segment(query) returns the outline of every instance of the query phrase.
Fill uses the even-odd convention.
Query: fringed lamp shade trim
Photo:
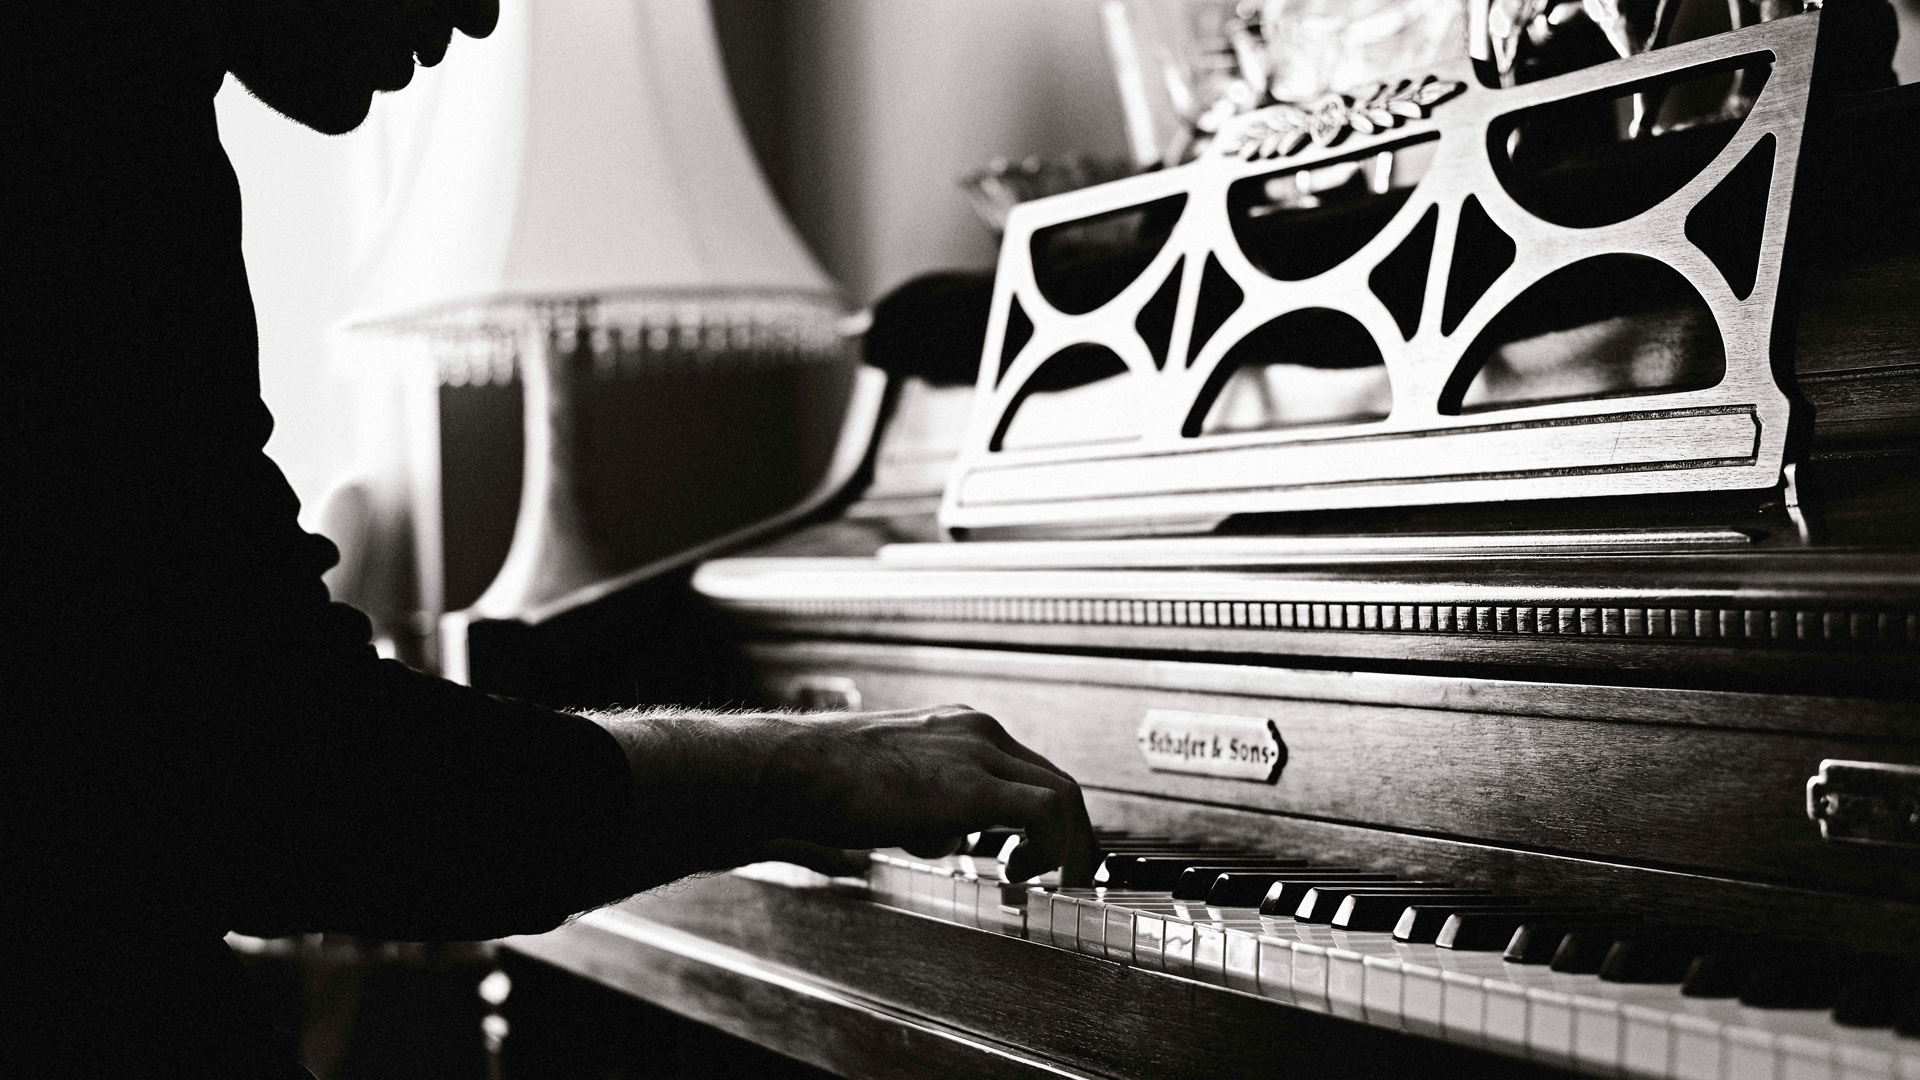
[[[381,328],[428,336],[441,384],[451,386],[505,384],[519,377],[528,334],[542,334],[549,355],[585,356],[587,369],[597,378],[610,379],[720,365],[735,369],[840,361],[847,355],[841,313],[836,297],[812,293],[744,295],[728,294],[624,295],[567,300],[512,300],[377,325]]]

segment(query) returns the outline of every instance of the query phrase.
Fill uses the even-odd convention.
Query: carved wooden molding
[[[868,620],[1269,629],[1416,634],[1544,635],[1671,640],[1920,645],[1920,612],[1778,608],[1609,606],[1606,602],[1544,606],[1482,604],[1387,604],[1379,603],[1158,600],[979,596],[975,597],[875,599],[800,599],[725,603],[728,608],[745,613],[787,619],[851,619]]]
[[[1236,119],[1217,150],[1190,164],[1036,201],[1015,208],[1007,228],[969,434],[940,511],[946,528],[1088,526],[1209,519],[1232,513],[1770,487],[1779,481],[1787,440],[1789,399],[1774,376],[1773,320],[1820,15],[1815,11],[1505,89],[1481,86],[1466,63],[1328,101],[1317,112],[1283,104]],[[1467,351],[1497,317],[1548,277],[1589,260],[1627,256],[1655,262],[1699,294],[1725,348],[1724,372],[1713,384],[1480,409],[1459,406]],[[1496,166],[1492,146],[1522,112],[1593,95],[1617,96],[1650,83],[1765,63],[1771,74],[1750,113],[1706,165],[1655,204],[1623,220],[1559,225],[1524,208]],[[1196,430],[1231,349],[1284,316],[1320,308],[1362,329],[1378,350],[1391,400],[1378,418],[1202,434]],[[1433,140],[1431,166],[1382,229],[1336,266],[1289,281],[1261,270],[1237,239],[1228,203],[1234,184],[1352,162],[1364,169],[1423,140]],[[1106,302],[1074,314],[1049,301],[1036,277],[1036,233],[1152,205],[1179,218],[1144,268]],[[1042,365],[1073,347],[1105,349],[1125,369],[1063,425],[1096,431],[1001,446],[1017,411],[1048,384]],[[1697,210],[1757,171],[1765,194],[1751,276],[1727,271],[1688,235]],[[1463,220],[1512,244],[1510,263],[1470,289],[1452,268]],[[1410,274],[1412,302],[1390,307],[1374,284],[1385,267]],[[1226,317],[1208,316],[1200,293],[1209,274],[1241,299]],[[1140,325],[1153,317],[1171,324],[1163,342],[1148,340]],[[1111,421],[1123,412],[1138,418],[1133,427]]]

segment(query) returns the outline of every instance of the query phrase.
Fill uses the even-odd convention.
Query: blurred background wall
[[[955,180],[992,158],[1066,153],[1119,154],[1124,150],[1120,113],[1107,63],[1095,0],[711,0],[736,100],[767,177],[804,238],[856,307],[925,269],[991,265],[994,238],[974,217]],[[223,135],[245,196],[245,244],[260,325],[263,394],[279,422],[269,448],[302,498],[310,528],[325,492],[363,463],[386,404],[364,400],[333,329],[352,304],[385,169],[381,117],[409,109],[435,75],[422,70],[410,90],[377,99],[372,123],[337,139],[318,135],[275,116],[231,80],[217,101]],[[1903,32],[1895,67],[1903,83],[1920,80],[1920,0],[1897,0]],[[486,43],[458,39],[449,62]]]

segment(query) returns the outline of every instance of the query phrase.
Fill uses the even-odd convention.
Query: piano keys
[[[923,861],[897,852],[876,854],[871,882],[876,900],[964,923],[993,926],[1039,943],[1285,1002],[1293,1006],[1601,1075],[1673,1078],[1920,1076],[1920,968],[1890,957],[1862,958],[1794,941],[1736,941],[1697,928],[1644,926],[1632,912],[1592,913],[1569,923],[1569,910],[1542,902],[1534,916],[1507,915],[1511,933],[1465,946],[1406,941],[1401,933],[1339,928],[1258,907],[1227,908],[1177,899],[1170,892],[1033,887],[1016,903],[993,878],[995,868],[963,859]],[[1530,938],[1552,927],[1609,939],[1612,959],[1637,950],[1658,960],[1635,969],[1623,962],[1595,973],[1562,972]],[[1707,985],[1698,972],[1735,953],[1746,958],[1746,978]],[[1429,894],[1448,898],[1455,923],[1480,907],[1470,894]],[[1423,902],[1420,890],[1397,893],[1404,912]],[[1878,1007],[1836,1010],[1837,1004],[1871,996]],[[1530,899],[1508,897],[1516,911]]]

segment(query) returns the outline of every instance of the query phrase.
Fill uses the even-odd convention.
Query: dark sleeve
[[[482,693],[408,670],[395,662],[368,659],[301,673],[274,691],[281,700],[260,702],[270,743],[250,758],[274,762],[242,800],[256,807],[261,826],[244,830],[233,868],[239,899],[233,929],[265,936],[319,930],[348,931],[401,940],[474,939],[548,930],[572,915],[635,891],[624,876],[632,848],[632,782],[623,752],[609,733],[588,719]]]

